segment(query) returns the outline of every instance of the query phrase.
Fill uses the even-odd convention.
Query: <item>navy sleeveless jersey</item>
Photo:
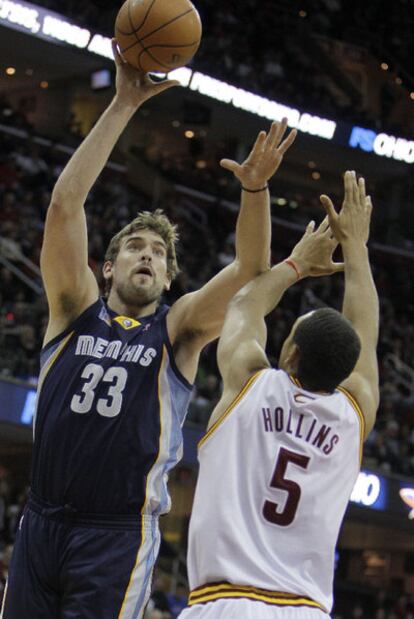
[[[167,306],[160,306],[153,315],[136,320],[118,315],[107,307],[103,300],[99,299],[71,324],[63,333],[46,345],[42,352],[35,423],[31,490],[44,500],[57,505],[69,505],[81,512],[111,514],[161,514],[169,511],[170,501],[166,485],[169,471],[182,456],[182,428],[191,392],[191,386],[180,373],[175,365],[166,327]]]

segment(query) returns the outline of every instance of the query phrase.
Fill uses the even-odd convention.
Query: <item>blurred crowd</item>
[[[358,603],[353,605],[350,610],[347,604],[344,607],[344,612],[334,613],[333,619],[414,619],[414,598],[403,595],[394,597],[388,595],[382,591],[377,595],[375,600],[367,605]]]
[[[47,306],[38,267],[44,220],[53,186],[68,157],[56,148],[43,148],[4,134],[0,143],[0,256],[3,262],[0,266],[0,376],[18,378],[35,383],[39,372],[39,352],[47,321]],[[203,202],[201,197],[171,189],[162,196],[162,202],[158,203],[131,186],[123,174],[106,170],[89,195],[86,207],[89,231],[90,266],[101,284],[102,259],[109,239],[141,209],[161,207],[180,228],[180,241],[178,255],[181,271],[165,301],[170,302],[185,292],[197,289],[215,273],[232,260],[234,255],[234,229],[236,213],[223,206],[218,199]],[[414,293],[412,285],[414,260],[372,250],[371,254],[375,279],[381,299],[381,327],[379,349],[381,401],[377,424],[366,442],[365,453],[366,465],[401,474],[414,475]],[[340,309],[343,296],[343,276],[303,281],[288,291],[279,307],[268,317],[268,355],[276,365],[281,346],[296,317],[312,308],[327,305]],[[221,386],[215,358],[216,344],[210,344],[204,352],[188,416],[190,422],[205,427],[210,413],[219,397]],[[315,214],[308,205],[294,209],[278,208],[273,233],[273,263],[285,258],[299,238],[304,226]],[[21,272],[24,282],[13,271],[13,266]]]
[[[343,0],[324,0],[295,2],[267,0],[258,3],[254,0],[245,0],[241,3],[233,0],[218,5],[211,0],[196,0],[195,4],[200,13],[203,25],[202,43],[192,63],[194,68],[261,95],[315,114],[349,121],[403,135],[414,135],[414,122],[407,126],[407,119],[393,113],[400,97],[408,96],[414,85],[410,81],[410,65],[413,49],[411,32],[414,19],[414,6],[410,0],[399,0],[391,5],[383,0],[375,3],[347,2]],[[114,3],[108,0],[96,0],[86,3],[79,0],[39,0],[38,4],[65,14],[79,23],[112,36],[116,15],[121,3]],[[341,74],[346,63],[363,61],[364,50],[368,50],[378,61],[378,67],[385,59],[389,67],[389,76],[384,84],[380,111],[364,94],[344,85],[347,80],[352,82],[352,75]],[[336,65],[332,62],[334,55],[329,49],[329,42],[340,41],[348,45],[343,62]],[[397,77],[403,82],[394,82]],[[327,47],[322,40],[328,40]]]

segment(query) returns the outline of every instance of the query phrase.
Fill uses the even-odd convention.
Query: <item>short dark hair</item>
[[[114,262],[119,252],[122,240],[138,230],[147,229],[157,233],[165,242],[167,249],[167,271],[172,280],[176,277],[179,271],[176,255],[176,246],[178,239],[177,226],[172,224],[161,209],[157,209],[153,212],[145,211],[138,213],[136,218],[122,229],[111,239],[106,252],[104,260]]]
[[[299,350],[299,359],[297,377],[305,389],[312,391],[324,391],[333,392],[336,387],[350,375],[356,364],[360,354],[361,346],[359,337],[352,325],[340,312],[331,308],[323,308],[315,311],[308,317],[301,321],[295,331],[293,339]]]

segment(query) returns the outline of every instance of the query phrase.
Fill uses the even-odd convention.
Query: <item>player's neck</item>
[[[114,295],[109,295],[107,302],[108,306],[111,310],[115,312],[119,315],[128,317],[136,319],[153,314],[156,310],[158,306],[158,302],[157,301],[144,305],[130,305],[125,303],[118,297]]]
[[[309,389],[306,385],[301,382],[297,376],[293,373],[291,375],[293,376],[295,381],[299,387],[300,388],[311,393],[313,393],[319,395],[332,395],[333,392],[331,392],[324,390],[319,390]]]

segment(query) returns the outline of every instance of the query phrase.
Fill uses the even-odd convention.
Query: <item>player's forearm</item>
[[[379,321],[379,305],[378,296],[373,278],[369,261],[368,250],[366,246],[361,244],[344,243],[342,247],[345,265],[345,289],[343,305],[342,309],[344,316],[350,320],[357,332],[363,332],[370,337],[374,345],[378,339]]]
[[[56,183],[51,200],[63,207],[67,205],[70,208],[82,207],[90,190],[102,171],[117,141],[137,108],[132,108],[120,103],[116,96],[85,139],[72,156]]]
[[[249,312],[253,321],[256,317],[261,319],[268,314],[277,306],[286,290],[297,281],[297,275],[293,267],[285,262],[281,262],[270,270],[256,277],[242,288],[235,296],[231,302],[228,310],[232,312],[232,307],[237,311],[243,311],[245,314]]]
[[[236,231],[236,256],[242,271],[249,277],[253,277],[269,269],[270,261],[271,225],[270,208],[270,198],[269,191],[267,188],[264,192],[252,193],[241,190],[241,207],[237,222]]]

